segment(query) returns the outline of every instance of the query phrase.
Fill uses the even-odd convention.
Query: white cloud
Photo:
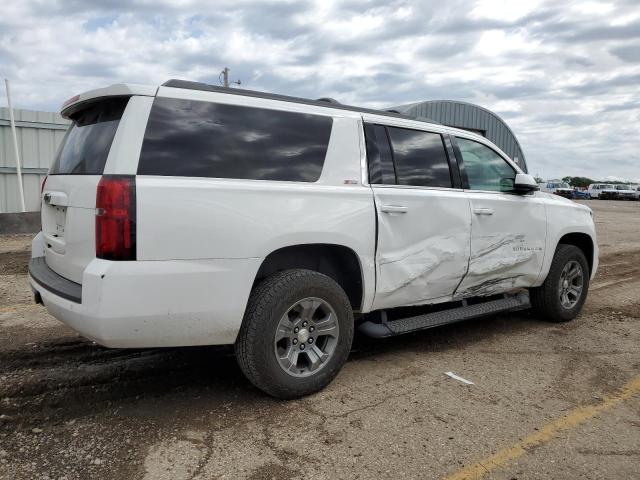
[[[115,0],[108,2],[77,1],[46,2],[28,1],[4,3],[0,20],[0,75],[12,79],[14,103],[18,108],[56,110],[65,99],[78,92],[118,82],[159,84],[172,77],[217,83],[220,70],[225,66],[232,68],[232,79],[241,78],[243,87],[314,98],[328,95],[344,102],[379,107],[432,99],[456,99],[478,103],[503,115],[520,140],[532,172],[551,177],[565,175],[640,177],[640,16],[632,0],[612,2],[548,1],[525,2],[453,0],[435,3],[403,0],[333,1],[297,2],[240,0],[215,7],[203,0],[153,2]]]

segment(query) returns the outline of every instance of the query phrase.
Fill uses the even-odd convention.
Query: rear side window
[[[59,148],[49,174],[88,175],[102,175],[111,145],[124,110],[129,98],[118,97],[106,99],[92,103],[72,116],[73,123],[67,132]]]
[[[392,148],[398,185],[409,185],[451,188],[452,184],[449,166],[444,144],[440,134],[394,127],[387,127]]]
[[[396,178],[387,135],[386,130],[384,126],[366,123],[364,127],[366,143],[369,180],[369,184],[396,184]]]
[[[332,125],[332,118],[324,116],[214,103],[166,98],[158,98],[154,101],[145,135],[137,174],[153,175],[315,182],[319,179],[327,151]]]

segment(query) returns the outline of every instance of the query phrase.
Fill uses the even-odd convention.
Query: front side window
[[[514,186],[516,171],[499,155],[491,149],[484,145],[478,142],[462,138],[456,138],[462,157],[467,178],[468,179],[469,189],[476,190],[511,192]]]
[[[449,166],[444,144],[440,134],[394,127],[387,127],[392,148],[398,185],[408,185],[451,188],[452,184]]]
[[[145,133],[138,169],[139,175],[154,175],[314,182],[319,179],[324,163],[332,127],[332,118],[325,116],[198,101],[164,98],[157,98],[154,102]]]

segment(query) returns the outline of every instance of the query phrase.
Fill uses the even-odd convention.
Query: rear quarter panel
[[[360,125],[357,118],[335,116],[325,163],[319,181],[312,183],[296,182],[137,175],[137,251],[139,260],[176,260],[254,258],[264,259],[269,253],[286,246],[317,243],[342,245],[351,249],[358,255],[363,273],[364,296],[363,305],[369,305],[372,300],[375,281],[373,262],[375,246],[375,213],[372,190],[361,183],[361,158]]]

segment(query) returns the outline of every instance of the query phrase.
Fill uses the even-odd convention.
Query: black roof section
[[[228,94],[290,102],[294,103],[339,109],[363,113],[367,113],[391,117],[421,121],[428,123],[432,123],[425,120],[399,113],[388,111],[371,109],[346,105],[339,103],[334,103],[336,100],[324,98],[317,100],[307,99],[303,98],[257,91],[216,86],[203,83],[176,79],[171,79],[162,84],[162,86],[193,90],[207,91]]]

